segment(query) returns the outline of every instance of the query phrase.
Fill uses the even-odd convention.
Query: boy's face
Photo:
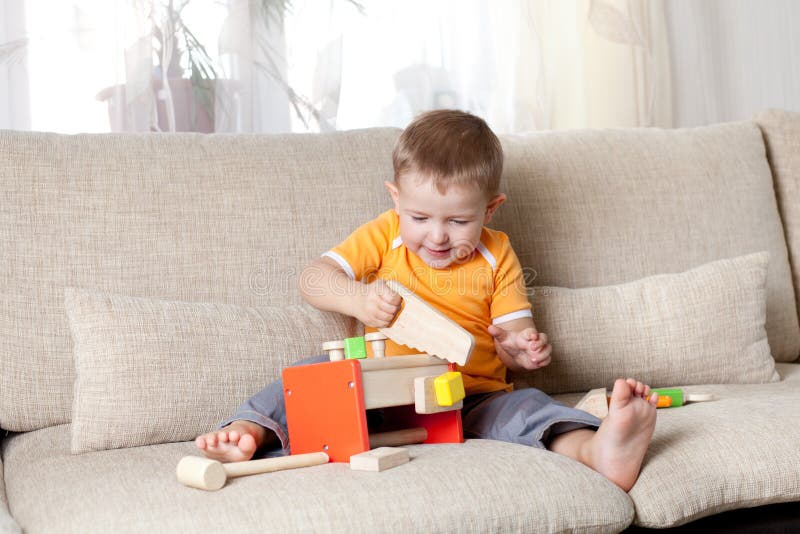
[[[390,182],[384,183],[391,194],[400,222],[400,235],[406,247],[421,258],[429,267],[443,269],[455,263],[469,260],[479,242],[483,225],[489,222],[494,212],[505,201],[505,195],[500,195],[488,200],[485,194],[476,188],[452,186],[443,195],[435,188],[432,181],[411,173],[401,176],[401,185]]]

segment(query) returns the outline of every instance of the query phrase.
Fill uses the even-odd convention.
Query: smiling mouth
[[[426,247],[426,251],[432,256],[433,256],[437,258],[442,258],[449,257],[451,253],[451,249],[441,250],[437,250],[431,249]]]

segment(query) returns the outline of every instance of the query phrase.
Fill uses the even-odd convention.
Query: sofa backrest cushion
[[[382,183],[392,177],[391,152],[399,131],[392,128],[319,135],[252,136],[179,134],[173,135],[63,135],[0,131],[0,175],[3,179],[0,207],[0,427],[18,432],[69,422],[74,378],[72,343],[64,303],[66,285],[121,294],[174,300],[260,306],[300,303],[295,277],[307,262],[347,236],[352,229],[391,206]]]
[[[0,131],[0,175],[4,178],[0,221],[0,428],[25,431],[70,421],[74,377],[71,340],[64,305],[64,287],[72,286],[141,297],[254,306],[300,303],[295,278],[306,263],[391,205],[382,184],[392,176],[390,155],[399,130],[376,129],[320,135],[62,135]],[[652,275],[681,272],[718,259],[767,250],[771,258],[767,276],[767,333],[773,356],[780,361],[794,360],[800,352],[800,335],[786,248],[760,130],[754,123],[738,123],[686,130],[627,130],[548,132],[502,138],[507,155],[503,189],[510,195],[492,225],[508,233],[532,284],[575,288],[619,284]]]
[[[775,190],[785,232],[796,297],[796,301],[800,307],[800,201],[800,140],[800,112],[791,112],[780,110],[765,110],[757,115],[756,120],[763,133],[768,157],[773,174]]]
[[[65,303],[73,337],[76,375],[71,428],[73,453],[190,440],[213,429],[232,414],[242,402],[281,376],[281,370],[297,361],[298,357],[321,355],[320,340],[339,340],[357,335],[355,319],[336,313],[322,312],[307,304],[251,307],[214,303],[194,303],[130,297],[67,287]]]
[[[528,285],[576,288],[615,285],[658,274],[679,273],[712,261],[767,250],[770,254],[767,281],[767,311],[766,328],[773,357],[781,362],[795,360],[800,352],[800,334],[786,247],[761,132],[753,122],[742,122],[679,130],[644,129],[547,132],[503,138],[506,155],[504,186],[509,198],[494,217],[493,226],[507,232],[526,272]]]

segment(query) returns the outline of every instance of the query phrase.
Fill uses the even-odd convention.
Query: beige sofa
[[[359,331],[353,322],[303,306],[294,285],[301,266],[390,205],[382,183],[391,177],[390,153],[398,130],[376,129],[320,135],[63,135],[0,132],[0,425],[4,430],[0,471],[0,530],[13,532],[344,531],[383,532],[618,532],[632,525],[664,529],[735,509],[800,500],[800,336],[795,289],[800,282],[800,114],[770,110],[752,121],[681,130],[626,130],[547,132],[502,137],[507,157],[503,188],[510,196],[492,225],[508,233],[526,272],[538,323],[553,336],[554,365],[536,374],[513,377],[519,388],[534,384],[573,404],[589,388],[606,386],[618,374],[635,374],[657,386],[685,386],[685,391],[714,393],[717,400],[659,411],[657,429],[637,484],[628,495],[585,466],[543,450],[499,442],[468,440],[463,444],[411,446],[411,463],[380,473],[352,472],[345,463],[236,479],[216,493],[181,487],[173,473],[180,457],[194,453],[191,437],[209,428],[293,360],[318,353],[320,342]]]

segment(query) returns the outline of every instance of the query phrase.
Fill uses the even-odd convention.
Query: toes
[[[633,389],[631,385],[627,380],[617,379],[614,385],[611,396],[611,402],[615,404],[625,404],[629,402],[633,394]]]
[[[238,446],[241,451],[246,455],[251,456],[255,453],[256,447],[257,449],[255,440],[253,436],[249,434],[243,434],[238,441]]]
[[[625,379],[625,381],[630,387],[634,395],[640,397],[645,398],[649,395],[650,391],[650,387],[642,382],[632,378]]]
[[[204,437],[205,436],[200,436],[195,439],[195,444],[198,449],[205,450],[206,448],[206,441]]]
[[[657,392],[653,391],[651,395],[648,397],[648,401],[653,407],[657,406],[659,396]]]

